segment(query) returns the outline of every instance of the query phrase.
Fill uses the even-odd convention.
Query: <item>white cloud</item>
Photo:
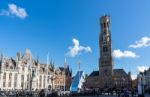
[[[135,80],[137,77],[136,73],[135,75],[133,75],[135,74],[131,75],[132,80]]]
[[[146,66],[137,66],[137,70],[140,72],[144,72],[144,70],[148,70],[150,68]]]
[[[142,37],[141,39],[135,42],[136,43],[128,46],[131,48],[137,48],[146,47],[150,46],[150,37]]]
[[[5,9],[1,10],[0,15],[7,16],[15,16],[22,19],[25,19],[28,15],[25,9],[25,8],[18,7],[17,5],[13,4],[8,4],[8,10],[3,10]]]
[[[87,47],[81,46],[79,40],[78,40],[74,38],[72,40],[73,44],[74,45],[69,47],[69,51],[67,53],[68,56],[73,57],[74,57],[82,53],[83,52],[92,52],[91,48],[88,46]]]
[[[137,54],[131,51],[122,51],[119,49],[115,50],[113,52],[113,57],[116,58],[135,58],[140,56],[135,55]]]

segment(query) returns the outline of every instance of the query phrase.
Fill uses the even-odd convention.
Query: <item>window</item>
[[[29,81],[29,73],[27,76],[27,81]]]
[[[24,85],[24,75],[21,75],[21,86],[23,89]]]
[[[103,52],[108,52],[108,47],[106,46],[103,47]]]
[[[15,74],[14,77],[14,87],[17,87],[17,74]]]
[[[46,77],[44,76],[43,86],[45,89],[45,81]]]
[[[40,74],[39,81],[39,88],[41,88],[42,84],[42,76]]]
[[[105,75],[108,75],[108,71],[109,70],[105,69]]]
[[[6,87],[6,71],[3,76],[3,87]]]
[[[12,77],[12,73],[10,73],[9,76],[9,81],[8,86],[11,87],[11,83]]]
[[[106,23],[104,23],[104,28],[106,28]]]
[[[38,79],[37,81],[37,88],[38,86]]]
[[[9,79],[10,81],[12,77],[12,73],[10,73],[9,75]]]

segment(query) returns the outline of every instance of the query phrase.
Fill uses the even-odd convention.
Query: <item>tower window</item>
[[[106,31],[104,31],[104,35],[106,35]]]
[[[104,28],[106,28],[106,23],[104,23]]]
[[[108,47],[106,46],[104,47],[103,48],[103,52],[108,52]]]

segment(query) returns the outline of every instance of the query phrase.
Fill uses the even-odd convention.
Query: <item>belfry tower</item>
[[[111,38],[110,25],[110,16],[104,15],[106,16],[102,16],[100,19],[100,26],[101,30],[99,38],[99,45],[100,51],[99,66],[100,83],[100,87],[103,88],[111,87],[113,85],[112,81],[113,82],[112,78],[113,79],[112,75],[113,77],[113,66],[112,51],[112,42]]]

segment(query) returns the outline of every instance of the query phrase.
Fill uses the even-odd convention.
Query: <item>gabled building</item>
[[[92,89],[99,88],[99,71],[93,71],[86,79],[85,87]]]
[[[54,85],[54,89],[59,90],[63,90],[68,91],[70,88],[72,80],[72,70],[68,67],[70,66],[65,67],[67,68],[61,67],[56,68],[55,74]]]
[[[124,88],[131,88],[132,84],[130,72],[128,74],[122,69],[115,69],[113,70],[114,74],[112,78],[112,83],[114,84],[111,85],[112,87],[107,86],[107,87],[104,88],[117,88],[115,89],[121,88],[119,89]],[[91,89],[101,88],[100,85],[99,71],[93,71],[86,79],[85,87]]]
[[[47,62],[47,64],[43,64],[41,63],[39,58],[36,60],[34,59],[30,50],[28,48],[25,53],[22,56],[20,52],[18,52],[16,58],[14,59],[10,57],[11,58],[4,56],[3,52],[1,55],[0,64],[0,89],[3,90],[22,90],[20,89],[26,90],[30,90],[43,89],[47,88],[52,87],[52,82],[51,78],[54,74],[54,64],[48,63],[48,59]]]

